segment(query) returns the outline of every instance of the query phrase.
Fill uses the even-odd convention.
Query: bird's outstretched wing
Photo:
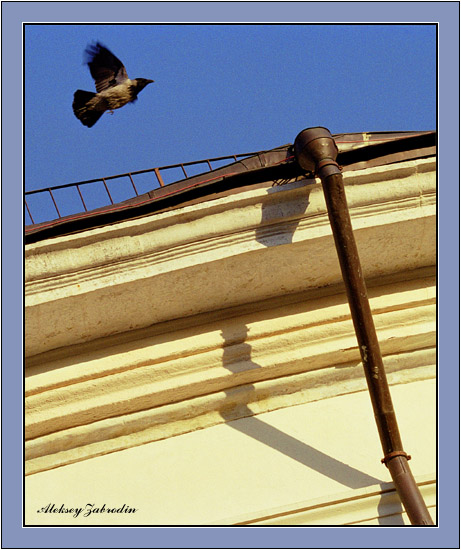
[[[124,64],[106,48],[98,42],[96,45],[91,45],[87,47],[86,52],[88,58],[87,62],[92,76],[95,81],[96,89],[98,93],[108,88],[120,84],[128,78]]]

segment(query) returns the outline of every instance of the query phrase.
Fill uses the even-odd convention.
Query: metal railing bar
[[[32,224],[35,224],[34,220],[31,214],[30,210],[28,206],[27,201],[25,201],[25,205],[28,213],[31,220]]]
[[[77,189],[81,199],[85,212],[87,212],[88,211],[84,200],[80,190],[79,185],[76,185]]]
[[[165,169],[176,168],[181,166],[189,166],[208,162],[208,161],[218,161],[222,160],[233,159],[241,157],[246,157],[259,154],[264,153],[264,151],[259,151],[257,152],[253,152],[234,155],[229,155],[220,157],[216,157],[197,161],[186,162],[173,165],[169,165],[160,167],[158,168],[163,170]],[[132,172],[133,174],[136,172]]]
[[[160,173],[160,168],[155,168],[154,171],[158,181],[159,185],[162,187],[164,186],[164,183]]]
[[[176,168],[183,166],[191,166],[206,163],[210,166],[210,161],[214,162],[215,161],[233,159],[237,160],[238,158],[247,157],[263,153],[265,151],[260,151],[258,152],[242,153],[242,154],[223,156],[209,159],[176,164],[130,172],[131,173],[123,173],[102,178],[98,178],[65,184],[63,184],[51,187],[53,190],[71,187],[75,187],[77,184],[82,185],[115,179],[134,175],[155,172],[155,171]],[[48,191],[49,187],[35,190],[27,191],[24,194],[29,195]]]
[[[98,178],[96,179],[95,179],[65,184],[54,186],[51,188],[55,190],[60,189],[74,187],[77,185],[83,185],[91,183],[101,182],[103,178]],[[43,188],[41,189],[33,190],[25,192],[25,195],[30,195],[42,192],[48,191],[49,188]],[[110,179],[114,177],[114,176],[106,178],[106,179]],[[115,177],[119,177],[121,176],[117,176]]]
[[[107,193],[111,202],[111,204],[115,204],[114,203],[113,201],[110,193],[106,183],[105,178],[102,178],[103,183],[105,187]]]
[[[209,171],[214,171],[211,162],[217,161],[230,160],[238,161],[238,158],[243,158],[264,153],[264,151],[258,151],[233,155],[229,155],[207,159],[157,167],[109,176],[102,178],[98,178],[54,186],[46,188],[38,189],[25,192],[25,196],[40,193],[48,192],[50,195],[59,218],[62,218],[55,199],[53,195],[52,190],[64,189],[73,187],[77,187],[78,192],[85,212],[88,212],[80,187],[80,186],[92,183],[102,182],[104,186],[111,203],[114,204],[111,194],[107,185],[107,181],[128,176],[136,196],[140,196],[133,180],[133,175],[144,174],[154,172],[160,186],[164,188],[165,184],[160,172],[161,170],[165,170],[177,168],[181,168],[185,178],[189,177],[186,171],[185,167],[203,164],[207,164]],[[25,200],[27,211],[32,223],[35,224],[28,205]]]
[[[60,218],[62,217],[57,206],[56,202],[52,193],[51,188],[48,188],[48,191],[51,197],[54,204],[56,210],[58,214],[59,219]]]
[[[135,192],[136,196],[139,196],[138,192],[135,186],[131,173],[128,174],[128,175],[130,179],[132,185]]]

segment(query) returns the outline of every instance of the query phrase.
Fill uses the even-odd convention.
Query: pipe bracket
[[[328,165],[333,165],[339,169],[340,170],[341,170],[340,167],[336,161],[330,158],[326,158],[328,159],[324,159],[318,162],[317,167],[317,171]]]
[[[341,174],[341,169],[337,162],[329,157],[318,162],[316,168],[316,174],[323,180],[328,177],[334,174]]]
[[[407,459],[407,461],[411,460],[411,456],[409,455],[404,451],[395,451],[390,453],[388,453],[382,460],[381,458],[381,463],[385,464],[387,467],[387,462],[394,458],[398,456],[401,456]]]

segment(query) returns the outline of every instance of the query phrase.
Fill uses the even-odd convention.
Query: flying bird
[[[94,45],[89,45],[85,51],[91,75],[95,81],[97,93],[81,90],[75,92],[72,106],[75,115],[86,127],[91,127],[95,124],[105,111],[110,111],[113,115],[113,110],[120,108],[128,103],[136,101],[138,95],[143,88],[154,81],[149,79],[137,78],[133,80],[129,79],[125,68],[121,61],[99,42]]]

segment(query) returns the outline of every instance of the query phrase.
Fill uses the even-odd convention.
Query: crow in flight
[[[139,78],[133,80],[129,79],[125,68],[121,61],[106,48],[98,42],[95,46],[89,45],[85,51],[88,57],[87,63],[89,67],[91,75],[95,81],[97,93],[80,90],[75,91],[72,107],[75,115],[86,127],[92,127],[106,110],[113,114],[113,110],[120,108],[131,102],[135,102],[139,93],[145,86],[155,81],[149,79]]]

